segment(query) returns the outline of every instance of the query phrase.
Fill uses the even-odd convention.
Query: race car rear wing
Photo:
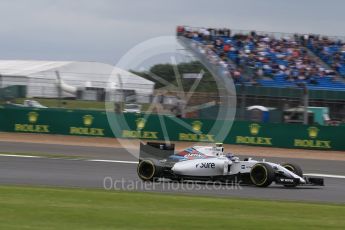
[[[139,162],[142,158],[143,159],[151,158],[159,160],[165,159],[174,154],[175,146],[174,144],[161,143],[155,142],[147,142],[146,144],[142,142],[140,143]]]

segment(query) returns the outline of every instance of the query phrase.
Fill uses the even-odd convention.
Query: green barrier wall
[[[345,150],[345,126],[336,127],[326,126],[309,126],[290,124],[255,123],[242,121],[238,121],[234,122],[231,131],[224,140],[217,140],[217,134],[210,131],[215,122],[211,120],[181,119],[179,123],[167,116],[161,116],[151,115],[146,118],[144,114],[137,114],[115,115],[116,120],[124,119],[128,125],[122,126],[115,124],[118,130],[114,135],[109,125],[105,112],[78,110],[45,109],[43,110],[35,109],[11,108],[0,108],[0,131],[11,132],[42,133],[52,134],[73,135],[106,137],[129,138],[137,138],[151,140],[164,140],[164,134],[165,130],[162,130],[159,119],[163,119],[166,126],[166,130],[171,141],[185,141],[222,142],[230,144],[236,144],[290,148],[322,149],[329,150]],[[191,128],[187,128],[184,124],[188,124]]]
[[[241,95],[241,92],[245,92],[246,95],[259,96],[273,97],[296,98],[301,98],[303,94],[303,90],[302,89],[294,88],[281,88],[273,87],[251,86],[244,86],[237,85],[236,87],[237,95]],[[345,91],[318,90],[309,90],[309,98],[312,99],[320,99],[329,101],[334,100],[345,100]]]
[[[54,134],[71,135],[84,135],[89,136],[112,137],[112,133],[108,125],[105,112],[74,110],[60,110],[56,109],[46,110],[35,110],[11,108],[6,108],[0,109],[0,130],[8,132],[17,132],[40,133]]]

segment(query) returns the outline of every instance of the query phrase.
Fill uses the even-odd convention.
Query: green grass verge
[[[103,102],[93,101],[73,100],[62,100],[63,104],[62,105],[63,108],[70,109],[82,109],[101,110],[105,110],[105,103]],[[55,99],[45,99],[33,98],[35,99],[32,99],[37,101],[43,105],[51,108],[58,107],[59,107],[59,100]],[[25,99],[21,98],[22,99],[16,99],[15,102],[21,104],[22,104]]]
[[[341,205],[268,201],[237,199],[198,197],[154,194],[150,193],[120,192],[97,190],[27,187],[0,186],[0,229],[46,229],[157,229],[282,229],[343,229],[345,222],[344,216],[345,206]]]
[[[105,102],[94,101],[76,100],[62,100],[62,108],[69,109],[78,109],[97,110],[105,110]],[[51,99],[33,98],[35,99],[32,99],[37,101],[41,104],[50,108],[56,108],[60,107],[60,103],[59,100],[55,99]],[[15,103],[19,104],[23,104],[24,100],[27,100],[24,98],[17,98],[19,99],[15,99]],[[142,111],[147,111],[150,105],[151,104],[142,104]]]

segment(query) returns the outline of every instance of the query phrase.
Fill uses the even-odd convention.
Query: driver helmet
[[[229,160],[231,160],[235,157],[233,153],[227,153],[226,156]]]
[[[226,156],[228,159],[234,162],[238,162],[239,160],[239,158],[235,156],[235,155],[231,153],[227,153]]]

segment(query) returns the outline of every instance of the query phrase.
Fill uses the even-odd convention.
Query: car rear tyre
[[[153,160],[147,159],[140,161],[137,167],[137,173],[140,179],[141,179],[144,181],[154,181],[155,178],[157,174],[157,168]]]
[[[258,163],[253,166],[250,173],[250,177],[253,184],[258,187],[266,187],[268,186],[274,181],[275,175],[274,169],[269,165],[264,163]]]

